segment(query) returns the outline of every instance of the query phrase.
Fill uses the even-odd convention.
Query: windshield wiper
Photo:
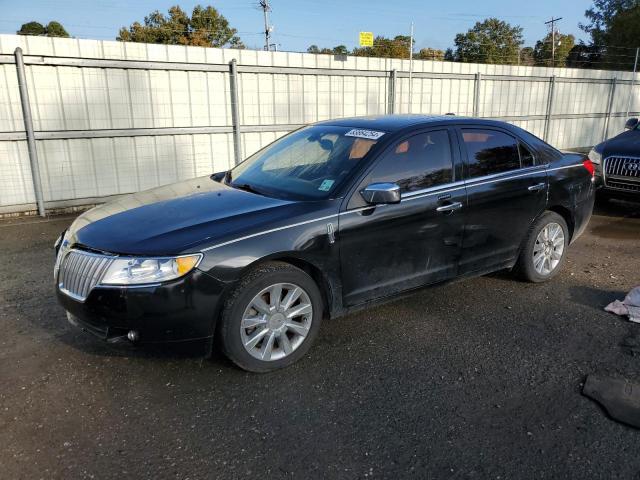
[[[229,185],[234,188],[261,195],[265,194],[251,185],[246,183],[242,183],[238,184],[234,183],[230,183]]]

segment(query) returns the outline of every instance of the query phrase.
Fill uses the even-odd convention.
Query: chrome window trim
[[[425,194],[446,188],[449,188],[457,186],[463,186],[464,184],[463,180],[457,181],[430,187],[422,189],[404,193],[402,195],[402,200]]]
[[[521,177],[540,172],[546,170],[546,165],[535,165],[530,167],[514,169],[506,171],[465,180],[467,186],[472,187],[472,186],[481,185],[489,183],[493,183],[494,179],[497,182]]]
[[[579,167],[583,167],[584,165],[581,163],[577,164],[574,164],[566,166],[552,168],[548,168],[547,171],[552,172],[550,171],[555,171],[573,168]]]
[[[412,195],[403,196],[400,203],[404,202],[427,197],[432,195],[446,193],[466,188],[465,181],[459,181],[457,182],[453,182],[449,184],[445,184],[435,187],[433,187],[419,191],[417,191]]]
[[[572,168],[582,166],[581,163],[549,169],[548,164],[542,165],[538,165],[480,177],[470,180],[463,180],[406,193],[402,195],[401,203],[436,194],[446,193],[466,188],[523,177],[544,171],[546,172]],[[316,222],[356,213],[373,208],[382,208],[386,205],[369,206],[360,207],[335,214],[279,227],[248,235],[217,244],[200,250],[200,252],[206,252],[244,240],[283,230]],[[514,176],[513,173],[519,173]]]

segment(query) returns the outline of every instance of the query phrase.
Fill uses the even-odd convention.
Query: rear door
[[[412,134],[394,143],[384,152],[347,200],[339,222],[339,239],[344,302],[348,306],[379,298],[412,288],[450,278],[456,276],[464,224],[463,218],[466,201],[458,149],[455,143],[455,132],[444,127]],[[393,182],[401,186],[402,200],[397,204],[370,206],[365,203],[359,192],[368,185],[376,182]]]
[[[532,221],[545,209],[548,187],[546,169],[531,147],[509,132],[498,128],[469,126],[458,128],[458,135],[465,160],[465,181],[468,199],[468,206],[465,218],[466,222],[460,266],[460,274],[476,273],[508,267],[517,256],[522,242]]]

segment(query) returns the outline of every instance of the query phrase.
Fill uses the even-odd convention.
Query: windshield
[[[226,183],[234,187],[272,196],[305,200],[315,200],[329,198],[332,194],[369,152],[385,132],[324,125],[317,125],[303,128],[283,137],[250,157],[227,174]]]

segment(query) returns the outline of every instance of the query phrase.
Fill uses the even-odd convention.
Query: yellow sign
[[[374,40],[374,36],[372,32],[360,32],[359,35],[359,40],[360,46],[365,47],[372,47],[373,45]]]

